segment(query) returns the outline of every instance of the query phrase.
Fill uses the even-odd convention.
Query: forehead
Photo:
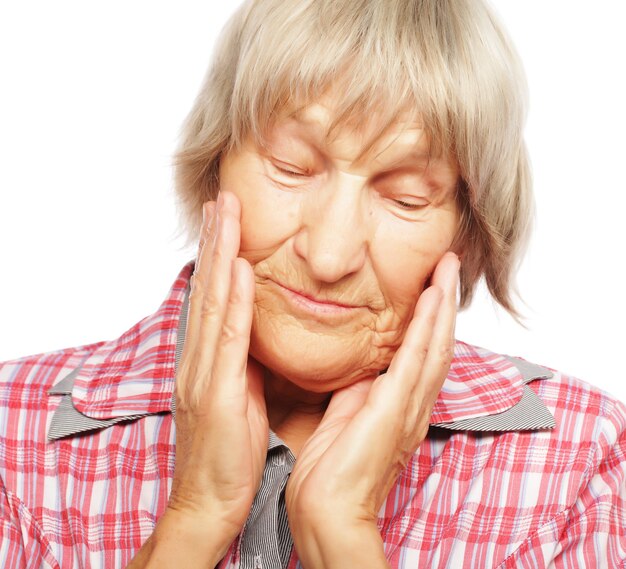
[[[269,139],[294,138],[304,140],[340,156],[350,157],[351,162],[388,163],[411,156],[420,159],[433,157],[430,138],[420,119],[419,114],[415,112],[402,112],[390,117],[385,115],[384,111],[375,109],[363,114],[357,112],[347,117],[338,116],[335,100],[332,95],[327,95],[309,104],[287,107],[277,114],[269,129]]]
[[[321,149],[333,157],[348,162],[355,167],[365,166],[385,169],[410,161],[425,168],[435,162],[457,162],[447,153],[443,153],[432,147],[430,134],[422,123],[419,113],[411,110],[389,114],[379,109],[356,111],[349,115],[340,116],[337,110],[337,97],[330,92],[311,103],[287,106],[276,114],[267,131],[262,144],[268,143],[285,145],[294,142],[294,147],[298,147],[301,141]]]

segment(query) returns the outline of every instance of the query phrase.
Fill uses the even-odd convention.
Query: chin
[[[388,365],[388,361],[373,361],[369,358],[368,350],[359,349],[354,344],[354,338],[350,338],[350,345],[333,336],[325,337],[316,335],[312,338],[307,338],[310,334],[303,330],[291,334],[286,332],[275,338],[257,331],[253,328],[250,346],[250,355],[275,375],[285,379],[302,389],[316,393],[328,393],[349,385],[361,380],[374,377]]]

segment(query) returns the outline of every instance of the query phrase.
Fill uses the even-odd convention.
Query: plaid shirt
[[[378,523],[391,567],[611,567],[626,567],[626,407],[599,390],[560,373],[458,342],[451,370],[435,406],[428,435],[396,483],[380,511]],[[5,362],[0,368],[0,566],[4,568],[39,567],[51,568],[124,567],[148,538],[167,503],[174,468],[175,430],[171,410],[177,356],[182,344],[179,332],[192,265],[186,264],[160,308],[115,340]],[[241,567],[240,537],[232,545],[220,567]],[[298,567],[297,552],[292,551],[289,567]]]

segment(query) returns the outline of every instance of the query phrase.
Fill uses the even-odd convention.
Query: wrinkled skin
[[[386,134],[364,158],[357,162],[367,129],[360,133],[345,128],[328,141],[325,134],[332,119],[332,100],[324,99],[295,116],[282,116],[268,135],[266,149],[248,139],[243,146],[224,157],[221,163],[221,188],[237,194],[242,206],[241,256],[251,262],[256,280],[256,298],[250,352],[271,371],[307,391],[327,393],[384,370],[400,344],[417,299],[442,255],[450,248],[459,220],[456,198],[457,168],[452,160],[428,158],[428,140],[418,125],[399,125]],[[348,313],[332,319],[299,312],[282,296],[279,284],[323,299],[356,306]]]

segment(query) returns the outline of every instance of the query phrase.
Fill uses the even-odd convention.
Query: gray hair
[[[527,243],[533,207],[530,169],[523,136],[527,102],[524,72],[513,45],[491,9],[483,0],[251,0],[243,4],[224,28],[204,83],[184,126],[182,141],[176,157],[176,186],[185,226],[191,241],[197,237],[201,220],[201,205],[219,193],[219,158],[251,136],[260,143],[280,110],[314,102],[332,86],[338,84],[336,114],[331,130],[340,125],[355,125],[375,112],[380,118],[380,130],[365,144],[370,146],[387,127],[409,112],[419,119],[431,141],[431,152],[449,153],[457,160],[461,174],[458,195],[462,218],[454,248],[462,253],[460,307],[469,305],[477,282],[483,276],[493,298],[516,318],[518,314],[512,300],[514,274]]]

